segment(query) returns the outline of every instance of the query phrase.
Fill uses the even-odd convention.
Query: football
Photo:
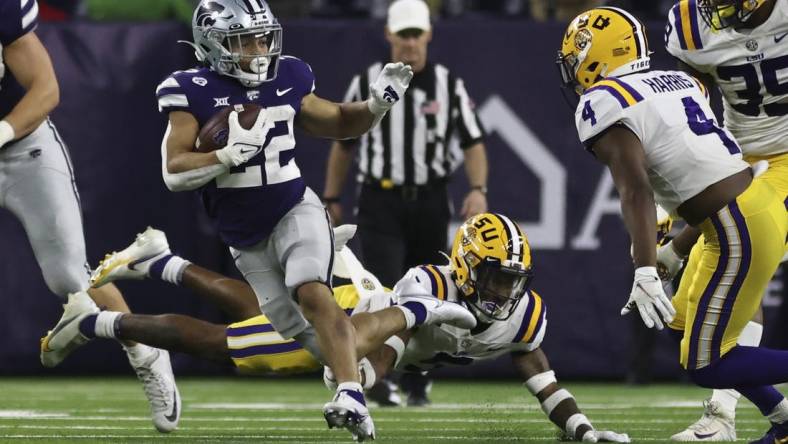
[[[229,125],[228,120],[229,114],[233,111],[239,112],[239,124],[245,129],[250,129],[256,120],[262,106],[252,103],[246,103],[223,108],[211,117],[201,128],[195,143],[195,151],[202,152],[211,152],[215,150],[223,148],[227,143],[229,132]]]

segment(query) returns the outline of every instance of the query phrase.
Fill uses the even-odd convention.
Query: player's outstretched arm
[[[50,57],[35,33],[29,32],[2,49],[2,59],[17,80],[26,90],[25,94],[8,115],[2,117],[0,124],[0,147],[8,142],[25,136],[39,126],[59,102],[59,88]]]
[[[636,267],[634,275],[633,286],[629,299],[621,311],[622,316],[637,308],[644,323],[649,328],[655,327],[660,330],[664,328],[663,322],[670,323],[676,313],[662,287],[656,266],[656,252],[653,243],[656,238],[656,209],[652,188],[649,181],[646,166],[645,152],[639,139],[628,129],[622,126],[615,126],[610,128],[593,143],[592,149],[598,159],[608,166],[621,201],[622,215],[633,245],[633,259]]]
[[[335,139],[345,139],[359,137],[375,126],[385,114],[392,107],[403,97],[413,75],[412,69],[407,65],[400,63],[390,63],[385,65],[378,77],[369,87],[370,95],[369,99],[362,102],[334,103],[321,98],[313,93],[305,96],[302,100],[299,124],[304,130],[314,136]]]
[[[598,431],[594,429],[587,417],[583,415],[571,393],[558,385],[554,372],[550,369],[548,360],[540,347],[532,351],[520,353],[512,353],[513,363],[518,373],[525,381],[525,386],[539,401],[543,410],[550,420],[559,427],[568,439],[585,442],[616,442],[625,443],[630,442],[628,435],[607,431]]]

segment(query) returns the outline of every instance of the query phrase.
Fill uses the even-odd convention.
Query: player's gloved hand
[[[663,319],[666,323],[670,323],[675,315],[675,310],[663,289],[661,281],[657,273],[656,267],[645,266],[635,270],[634,280],[632,290],[628,301],[621,311],[621,315],[626,315],[636,306],[645,325],[649,328],[656,327],[659,331],[664,328]]]
[[[664,245],[659,247],[658,246],[656,259],[657,263],[657,269],[659,277],[664,281],[669,281],[674,278],[684,264],[685,258],[679,255],[675,250],[671,241]]]
[[[628,434],[622,434],[611,431],[600,431],[592,429],[585,433],[582,439],[582,442],[593,442],[591,443],[602,442],[627,443],[631,442]]]
[[[413,76],[412,68],[408,65],[399,62],[397,63],[389,63],[385,65],[375,81],[369,85],[370,97],[367,103],[370,112],[377,116],[381,116],[394,106],[394,104],[402,98]]]
[[[238,112],[233,111],[229,114],[228,119],[229,129],[227,146],[215,152],[217,157],[220,162],[228,167],[233,167],[245,163],[262,151],[268,131],[274,126],[269,120],[266,109],[261,109],[253,126],[248,130],[244,129],[240,124],[238,120]]]

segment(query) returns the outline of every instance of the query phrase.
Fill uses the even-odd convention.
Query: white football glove
[[[622,434],[611,431],[604,431],[590,430],[585,433],[582,439],[582,442],[593,442],[591,443],[602,442],[627,443],[631,442],[628,434]]]
[[[381,116],[394,106],[395,103],[401,99],[406,91],[413,76],[412,68],[400,62],[398,63],[389,63],[385,65],[375,81],[369,85],[370,97],[367,102],[370,112],[377,116]]]
[[[228,117],[229,130],[227,146],[215,152],[220,162],[228,167],[233,167],[245,163],[262,151],[268,131],[275,125],[269,121],[266,109],[261,109],[253,126],[248,130],[244,129],[240,124],[238,120],[238,112],[232,111]]]
[[[670,301],[664,292],[661,281],[657,273],[656,267],[647,266],[636,269],[631,293],[626,305],[621,309],[621,315],[626,315],[636,306],[645,325],[649,328],[656,327],[659,331],[664,328],[663,320],[667,323],[671,322],[676,313]]]
[[[685,258],[680,256],[674,249],[671,241],[664,245],[659,247],[658,246],[656,259],[657,263],[657,269],[660,279],[667,282],[674,278],[684,264]]]

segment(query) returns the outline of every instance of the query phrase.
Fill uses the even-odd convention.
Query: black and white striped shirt
[[[455,76],[444,65],[428,63],[422,71],[415,74],[405,95],[384,117],[378,126],[360,138],[359,167],[359,181],[373,181],[390,180],[393,185],[422,185],[447,177],[462,163],[463,157],[462,151],[481,141],[484,136],[484,131],[461,79]],[[369,83],[378,77],[384,63],[375,63],[352,79],[344,101],[366,100],[369,96]],[[357,140],[345,141],[345,145],[354,144]]]

